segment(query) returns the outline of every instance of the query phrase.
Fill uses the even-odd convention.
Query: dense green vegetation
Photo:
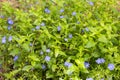
[[[13,6],[6,2],[1,3],[0,10],[0,68],[0,75],[3,80],[61,80],[120,80],[120,13],[117,9],[117,1],[115,0],[57,0],[18,0],[18,7]]]

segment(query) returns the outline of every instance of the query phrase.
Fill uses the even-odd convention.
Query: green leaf
[[[40,61],[40,59],[34,54],[32,54],[27,57],[31,59],[34,61]]]
[[[15,56],[16,55],[19,53],[19,49],[17,48],[16,48],[12,50],[9,55]]]
[[[34,67],[31,65],[26,65],[28,66],[24,66],[22,70],[24,71],[28,71],[32,68]]]
[[[54,75],[52,74],[48,71],[46,73],[46,78],[53,78]]]
[[[25,42],[22,46],[26,51],[30,51],[30,48],[28,44],[26,43]]]
[[[100,35],[98,39],[98,41],[105,43],[107,43],[108,42],[106,36],[104,35]]]
[[[93,41],[88,41],[86,45],[85,46],[86,48],[90,48],[95,46],[97,44]]]

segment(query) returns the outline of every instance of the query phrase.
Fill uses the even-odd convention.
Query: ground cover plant
[[[119,80],[120,78],[120,14],[118,5],[117,0],[18,0],[9,3],[5,1],[0,3],[0,60],[0,80]]]

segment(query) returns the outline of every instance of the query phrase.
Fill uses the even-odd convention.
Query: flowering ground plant
[[[18,0],[19,7],[12,7],[9,3],[5,2],[1,3],[0,12],[0,52],[0,59],[1,57],[0,66],[0,73],[1,79],[14,80],[119,80],[120,78],[120,22],[119,24],[120,12],[116,9],[117,1],[115,0],[61,0],[63,1],[55,0],[25,0],[27,1]]]

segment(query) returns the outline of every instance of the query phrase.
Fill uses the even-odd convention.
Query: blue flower
[[[40,54],[43,55],[43,51],[40,51]]]
[[[46,67],[43,63],[42,65],[42,69],[45,69]]]
[[[11,26],[7,26],[9,27],[6,29],[10,30],[11,28]]]
[[[65,17],[64,16],[60,16],[61,19]]]
[[[86,27],[85,29],[88,33],[89,30],[90,29]]]
[[[33,29],[32,27],[32,31],[35,31],[34,27]]]
[[[106,61],[102,58],[98,58],[96,61],[97,64],[101,64],[105,62]]]
[[[85,67],[88,68],[89,68],[90,64],[88,62],[84,62]]]
[[[48,56],[46,56],[45,59],[45,61],[50,61],[51,58]]]
[[[85,80],[93,80],[93,78],[88,78]]]
[[[62,9],[61,8],[60,13],[63,13],[64,11],[64,9]]]
[[[42,21],[41,26],[45,26],[45,23],[43,22]]]
[[[69,34],[69,38],[72,38],[73,37],[72,34]]]
[[[33,46],[33,44],[31,43],[28,45]]]
[[[5,35],[2,39],[2,42],[3,44],[6,43],[6,37]]]
[[[108,69],[110,70],[114,70],[115,67],[114,64],[108,64]]]
[[[12,41],[12,36],[9,36],[8,41]]]
[[[104,78],[100,79],[103,80],[104,80]]]
[[[2,15],[0,15],[0,18],[4,18],[4,16]]]
[[[47,8],[45,8],[44,12],[45,10],[45,13],[50,13],[50,10]]]
[[[39,30],[40,28],[40,26],[36,26],[36,29]]]
[[[15,56],[13,60],[16,61],[18,58],[18,56]]]
[[[12,25],[14,23],[12,19],[8,19],[8,24]]]
[[[76,12],[72,12],[72,15],[75,16],[76,14]]]
[[[72,66],[72,63],[66,62],[65,61],[64,65],[69,68]]]
[[[58,25],[57,30],[60,31],[61,29],[60,25],[59,27]]]
[[[79,20],[78,22],[77,20],[77,24],[80,24]]]
[[[89,3],[92,7],[94,4],[94,3],[90,1]]]
[[[50,49],[46,49],[46,52],[49,53],[50,53]]]

